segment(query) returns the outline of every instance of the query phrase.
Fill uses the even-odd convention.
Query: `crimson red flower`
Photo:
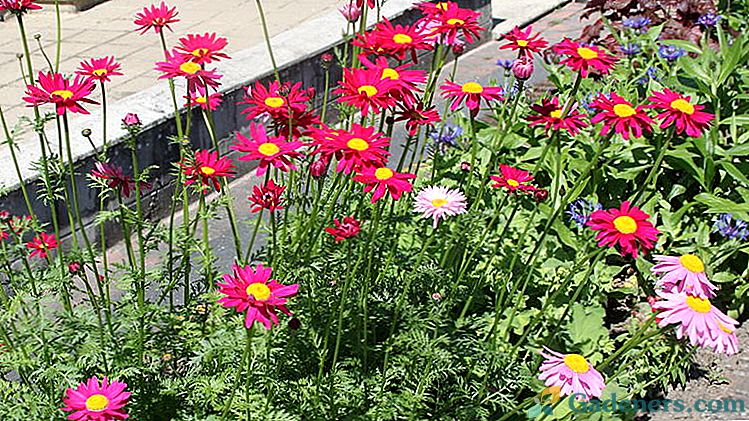
[[[270,165],[284,172],[298,169],[291,161],[291,159],[303,156],[296,150],[302,147],[302,142],[296,141],[290,142],[286,142],[283,137],[268,137],[265,128],[261,125],[250,123],[250,139],[238,133],[237,134],[237,142],[230,148],[234,150],[245,153],[237,159],[242,160],[250,161],[259,160],[256,172],[257,177],[265,174]]]
[[[439,22],[439,26],[435,30],[435,34],[442,34],[446,43],[453,44],[460,33],[468,43],[472,43],[481,37],[480,32],[486,29],[478,24],[478,19],[481,15],[480,13],[469,9],[465,9],[458,7],[456,3],[448,2],[444,10],[437,15],[433,15],[433,18]]]
[[[153,4],[149,7],[144,7],[142,12],[136,14],[134,22],[138,27],[135,31],[141,31],[141,34],[145,34],[149,29],[153,28],[156,33],[161,33],[163,27],[165,27],[171,31],[169,24],[174,23],[180,20],[175,18],[178,14],[175,7],[170,8],[162,1],[159,7]]]
[[[0,11],[4,10],[16,14],[21,14],[26,13],[30,10],[38,10],[43,8],[34,2],[34,0],[0,0]]]
[[[41,232],[38,236],[34,237],[31,241],[27,242],[26,247],[31,250],[30,256],[33,257],[47,258],[50,250],[56,249],[59,245],[56,238],[54,234],[49,234]]]
[[[574,109],[570,109],[565,117],[562,119],[562,108],[559,104],[558,97],[549,98],[541,98],[541,104],[534,104],[529,107],[537,114],[530,114],[527,118],[531,126],[542,125],[548,130],[565,130],[571,135],[576,135],[583,128],[589,126],[583,119],[587,116]]]
[[[113,164],[101,162],[95,162],[95,168],[91,172],[91,176],[102,181],[110,188],[117,191],[124,197],[130,197],[135,185],[135,183],[132,177],[124,175],[122,168]],[[140,186],[143,189],[151,189],[151,184],[149,183],[141,182]]]
[[[292,84],[288,82],[281,83],[274,80],[266,87],[258,81],[250,88],[248,88],[243,101],[239,104],[247,104],[251,106],[241,112],[246,115],[246,119],[250,120],[262,114],[267,113],[273,118],[288,119],[290,110],[295,111],[305,111],[307,107],[307,103],[311,100],[311,91],[306,91],[301,89],[302,85],[301,83]]]
[[[363,127],[357,124],[353,124],[350,130],[335,130],[327,128],[316,130],[313,134],[314,143],[317,147],[313,153],[330,156],[335,155],[338,160],[336,170],[347,174],[365,167],[379,167],[383,165],[390,154],[387,150],[390,140],[377,131],[372,127]]]
[[[251,212],[255,213],[260,211],[266,209],[272,212],[276,210],[282,210],[284,200],[281,196],[287,186],[276,185],[272,179],[262,186],[253,186],[253,193],[247,198],[251,203]]]
[[[157,62],[155,69],[163,73],[158,79],[169,79],[179,77],[183,77],[187,80],[188,92],[196,92],[198,87],[208,87],[217,88],[219,85],[218,79],[222,77],[213,70],[207,70],[199,63],[189,60],[186,55],[174,51],[166,54],[166,61],[162,62]]]
[[[66,79],[61,73],[45,73],[40,71],[38,74],[38,80],[39,84],[37,86],[27,85],[26,96],[22,99],[27,102],[32,106],[46,104],[55,104],[57,115],[62,115],[68,112],[74,113],[89,114],[79,103],[98,104],[98,103],[86,97],[92,93],[94,86],[91,80],[78,76],[73,79]]]
[[[566,65],[575,71],[580,73],[581,77],[587,77],[592,69],[603,75],[608,74],[618,60],[618,58],[607,53],[602,49],[598,47],[590,45],[585,46],[566,38],[551,48],[557,54],[567,56],[559,63]]]
[[[197,150],[191,159],[181,163],[182,170],[186,178],[184,184],[189,185],[194,183],[198,183],[205,187],[212,187],[217,191],[221,189],[220,177],[230,177],[234,175],[234,167],[230,158],[226,157],[219,158],[218,153],[214,151],[204,150]],[[203,193],[207,193],[208,189],[202,189]]]
[[[650,216],[635,206],[631,206],[630,202],[626,201],[621,204],[620,208],[614,208],[607,210],[599,210],[592,213],[587,224],[592,230],[599,231],[596,236],[599,246],[615,247],[618,243],[622,256],[630,255],[637,259],[639,249],[646,251],[653,249],[659,232],[648,220]]]
[[[394,81],[389,78],[382,78],[380,70],[375,70],[351,68],[343,69],[343,79],[339,83],[340,86],[332,93],[340,95],[336,101],[343,102],[360,109],[361,113],[366,116],[370,110],[377,113],[382,109],[394,106],[396,102],[396,98],[389,93],[398,86]]]
[[[408,173],[398,173],[386,167],[368,167],[362,169],[360,173],[353,177],[353,180],[366,184],[364,191],[366,193],[373,191],[371,203],[375,203],[388,192],[395,201],[399,200],[403,193],[412,191],[412,184],[407,180],[416,178],[416,175]]]
[[[341,222],[338,218],[333,220],[335,227],[326,227],[324,231],[334,236],[334,241],[339,242],[354,237],[359,234],[361,228],[361,223],[351,216],[345,216]]]
[[[501,87],[485,87],[476,82],[468,82],[460,85],[450,81],[445,81],[445,83],[439,88],[443,90],[442,96],[446,98],[452,98],[452,103],[450,109],[453,111],[457,110],[464,101],[467,107],[473,112],[479,109],[482,99],[488,103],[490,100],[503,100],[503,91]]]
[[[89,61],[83,61],[79,63],[79,68],[76,72],[76,74],[101,82],[110,82],[109,76],[119,76],[123,74],[119,72],[121,65],[114,60],[116,59],[112,56],[92,59]]]
[[[647,99],[654,104],[647,106],[662,111],[657,117],[661,122],[660,127],[663,129],[668,127],[675,126],[675,130],[677,134],[685,133],[691,137],[700,137],[703,133],[710,125],[710,121],[714,119],[714,115],[703,111],[704,105],[692,104],[690,96],[684,96],[669,89],[665,88],[662,92],[655,92]]]
[[[500,164],[500,169],[501,175],[497,176],[490,176],[490,179],[496,182],[492,187],[499,188],[504,188],[510,192],[523,191],[532,191],[536,190],[536,187],[530,184],[534,178],[528,171],[523,170],[503,164]]]
[[[435,106],[425,107],[423,103],[419,102],[416,106],[401,106],[401,110],[398,111],[395,117],[395,122],[405,121],[406,128],[410,136],[415,136],[420,126],[430,125],[442,121],[439,113],[435,108]]]
[[[591,123],[595,124],[599,122],[603,122],[601,133],[603,137],[612,129],[621,136],[628,141],[631,132],[633,137],[638,138],[642,136],[644,132],[651,132],[654,122],[644,111],[644,107],[642,105],[635,107],[629,102],[615,93],[612,93],[607,96],[600,93],[595,100],[590,103],[590,108],[602,110],[591,119]]]
[[[195,107],[199,107],[204,110],[208,110],[215,111],[222,102],[222,94],[217,92],[213,94],[207,95],[207,90],[203,87],[197,86],[195,92],[190,92],[188,96],[183,97],[188,100],[188,106]]]
[[[179,44],[175,49],[188,56],[188,59],[199,64],[205,64],[222,59],[226,59],[230,58],[227,54],[220,52],[227,46],[227,40],[223,37],[217,37],[216,33],[206,33],[202,35],[196,34],[189,34],[185,37],[179,39]]]
[[[548,42],[537,33],[532,35],[532,26],[528,26],[525,30],[521,30],[517,25],[511,31],[501,36],[509,42],[499,47],[500,50],[509,49],[518,51],[518,57],[527,56],[531,56],[533,52],[539,53],[548,46]]]

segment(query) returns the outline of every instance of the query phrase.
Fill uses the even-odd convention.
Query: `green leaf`
[[[683,49],[691,53],[702,54],[703,52],[698,46],[688,41],[682,40],[670,39],[668,40],[664,40],[660,41],[661,44],[670,45],[678,47]]]
[[[694,199],[708,207],[708,213],[731,213],[738,218],[745,220],[749,219],[749,203],[738,204],[727,199],[720,198],[708,193],[703,193],[696,195]]]
[[[719,163],[724,170],[735,179],[743,183],[744,185],[749,186],[749,178],[740,170],[736,166],[729,162],[723,161],[719,161]]]

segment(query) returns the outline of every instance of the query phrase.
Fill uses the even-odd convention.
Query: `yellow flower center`
[[[436,4],[435,7],[444,11],[446,11],[448,8],[448,3],[446,2],[440,2]]]
[[[367,97],[371,97],[377,94],[378,92],[377,88],[371,85],[362,85],[362,86],[358,88],[358,93],[360,94],[364,93]]]
[[[109,403],[109,399],[105,396],[101,394],[94,394],[87,398],[85,405],[87,410],[95,412],[99,412],[104,411],[108,407]]]
[[[262,154],[266,156],[272,156],[276,154],[280,151],[280,149],[276,144],[269,142],[267,142],[262,144],[258,147],[258,151]]]
[[[589,60],[594,59],[598,57],[598,53],[595,51],[589,48],[584,47],[580,47],[576,50],[578,54],[582,59]]]
[[[384,167],[382,168],[378,168],[375,172],[375,177],[379,180],[387,180],[393,177],[394,173],[391,169]]]
[[[246,293],[250,296],[259,301],[265,301],[269,299],[271,295],[271,291],[269,287],[264,283],[259,282],[253,283],[248,285],[246,289]]]
[[[195,101],[196,102],[200,104],[205,104],[207,101],[207,97],[205,96],[199,96],[194,99]]]
[[[185,73],[192,75],[196,73],[200,70],[201,70],[201,66],[199,64],[189,61],[188,62],[182,63],[179,67],[180,70]]]
[[[395,34],[392,39],[396,44],[407,44],[412,42],[413,41],[412,37],[406,34],[402,34],[398,33],[400,34]]]
[[[215,174],[216,170],[214,168],[207,166],[201,166],[200,169],[201,173],[207,176],[211,176],[211,175]]]
[[[704,264],[701,259],[697,256],[692,254],[685,254],[679,258],[679,262],[683,267],[691,272],[696,273],[702,273],[705,269]]]
[[[613,110],[615,114],[619,117],[624,118],[632,116],[636,114],[636,113],[635,109],[631,106],[630,105],[621,103],[622,104],[618,104],[614,105]]]
[[[431,203],[434,207],[438,208],[448,204],[448,200],[447,200],[443,198],[432,199]]]
[[[564,362],[567,367],[576,373],[581,374],[587,373],[591,369],[586,359],[582,356],[578,354],[569,354],[564,357]]]
[[[615,218],[613,222],[615,227],[620,233],[625,234],[631,234],[637,231],[637,223],[632,217],[624,215],[619,217]]]
[[[358,151],[363,151],[368,149],[369,145],[367,141],[361,138],[351,138],[347,143],[348,148]]]
[[[732,334],[735,332],[721,323],[719,322],[718,321],[719,328],[726,333],[731,334]]]
[[[191,52],[192,55],[196,57],[201,57],[205,55],[209,52],[209,49],[207,48],[197,48]]]
[[[393,80],[398,80],[400,75],[397,71],[391,68],[386,68],[382,70],[381,79],[385,79],[387,78]]]
[[[513,187],[518,187],[520,184],[517,180],[513,179],[507,179],[506,182],[509,185]]]
[[[464,84],[463,84],[461,88],[462,92],[466,93],[475,94],[479,94],[483,92],[484,88],[479,83],[473,82],[468,82]]]
[[[447,24],[450,25],[456,26],[460,26],[465,24],[465,21],[461,19],[454,18],[450,18],[452,19],[447,20]]]
[[[712,307],[710,302],[708,299],[704,299],[688,295],[685,301],[688,306],[693,310],[700,313],[709,313]]]
[[[68,90],[56,90],[51,92],[51,96],[57,96],[65,100],[67,100],[73,97],[74,95],[72,91]]]
[[[529,43],[529,41],[527,40],[518,40],[517,39],[516,44],[521,47],[526,47]]]
[[[285,102],[283,98],[279,97],[268,97],[264,100],[264,104],[269,107],[274,108],[278,108],[284,105]]]
[[[561,109],[557,109],[550,112],[550,117],[555,118],[561,118],[562,114],[562,110]]]
[[[695,111],[694,105],[685,100],[680,98],[675,100],[671,102],[670,106],[674,109],[689,115],[692,115]]]
[[[107,74],[108,73],[107,69],[103,69],[103,68],[101,69],[97,69],[93,71],[92,72],[93,75],[98,76],[102,76]]]

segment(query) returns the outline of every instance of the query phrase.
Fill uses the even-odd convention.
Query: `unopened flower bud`
[[[362,11],[354,2],[350,2],[339,9],[339,11],[344,18],[348,21],[353,23],[357,21],[361,17]]]
[[[68,263],[68,270],[71,275],[73,275],[78,274],[81,270],[82,266],[80,262],[73,261]]]
[[[295,317],[289,320],[288,325],[291,330],[298,330],[301,326],[301,320]]]
[[[333,62],[334,58],[333,54],[329,53],[325,53],[321,55],[321,59],[323,67],[328,69]]]
[[[471,171],[471,164],[465,161],[462,161],[460,165],[460,170],[464,172],[468,172]]]
[[[129,127],[134,126],[142,124],[141,123],[137,114],[133,113],[128,113],[123,119],[122,121],[124,125]]]
[[[534,66],[532,58],[525,57],[521,57],[514,62],[512,66],[512,70],[514,77],[518,80],[524,81],[529,79],[532,75],[534,71]]]
[[[92,133],[92,130],[88,128],[86,128],[82,130],[81,133],[83,137],[90,137]]]
[[[461,42],[456,42],[452,47],[452,51],[454,55],[458,56],[462,55],[465,51],[465,43]]]
[[[36,40],[40,40],[42,38],[42,34],[40,33],[35,33],[33,36],[34,39]]]
[[[327,173],[328,167],[330,161],[330,157],[323,156],[311,164],[310,169],[310,173],[313,178],[320,178],[324,177]]]
[[[534,198],[538,203],[543,202],[547,200],[549,195],[549,194],[548,190],[544,189],[539,189],[534,191]]]

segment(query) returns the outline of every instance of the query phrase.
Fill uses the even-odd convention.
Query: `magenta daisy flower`
[[[518,57],[526,56],[531,57],[533,52],[539,53],[548,46],[548,42],[537,33],[533,34],[532,31],[532,26],[528,25],[524,31],[517,26],[507,33],[502,35],[502,38],[509,43],[500,46],[499,50],[507,49],[518,50]]]
[[[198,107],[205,110],[215,111],[221,104],[223,100],[221,93],[214,93],[207,96],[207,91],[203,86],[198,86],[194,92],[190,92],[188,96],[183,97],[188,100],[187,106]]]
[[[119,72],[121,65],[114,60],[116,59],[112,56],[91,59],[90,61],[83,61],[79,63],[79,68],[76,72],[76,74],[101,82],[110,82],[109,76],[119,76],[123,74]]]
[[[107,421],[128,419],[129,415],[123,410],[131,394],[125,391],[127,384],[123,382],[115,381],[110,382],[106,377],[101,381],[96,377],[91,377],[84,383],[80,383],[76,389],[68,388],[63,402],[67,406],[61,409],[66,412],[71,412],[67,418],[76,421]]]
[[[399,200],[403,193],[412,191],[412,187],[410,179],[415,179],[417,175],[406,173],[398,173],[386,167],[374,168],[376,167],[366,167],[357,175],[352,179],[366,184],[364,192],[374,191],[370,203],[375,203],[388,192],[395,201]]]
[[[282,83],[275,80],[269,83],[267,87],[259,82],[255,82],[253,86],[247,88],[243,101],[239,104],[247,104],[251,106],[242,111],[242,114],[247,114],[246,119],[251,120],[260,115],[267,113],[275,119],[284,120],[288,120],[290,116],[290,112],[302,112],[306,110],[307,104],[311,99],[313,92],[312,90],[303,90],[301,83],[292,84],[289,82]]]
[[[560,396],[571,396],[586,401],[592,398],[600,397],[605,387],[603,376],[580,354],[562,354],[544,347],[545,352],[540,353],[546,359],[539,368],[540,372],[539,378],[548,387],[556,386],[560,388]]]
[[[202,35],[196,34],[189,34],[185,37],[179,39],[179,45],[174,49],[188,56],[188,59],[200,64],[205,64],[222,59],[226,59],[231,58],[226,54],[221,52],[227,45],[227,40],[223,37],[219,37],[214,33],[206,33]]]
[[[691,104],[691,96],[684,96],[664,87],[663,92],[653,92],[648,100],[654,103],[648,107],[662,111],[657,117],[661,122],[660,127],[663,128],[674,126],[677,134],[685,133],[691,137],[700,137],[703,133],[710,125],[710,121],[716,117],[712,114],[702,111],[706,107],[698,104]]]
[[[16,14],[21,14],[26,13],[30,10],[38,10],[43,8],[34,2],[34,0],[0,0],[0,11],[4,10]]]
[[[98,103],[88,98],[94,89],[94,85],[90,80],[80,76],[76,76],[75,79],[68,79],[59,73],[45,73],[40,71],[38,74],[38,80],[39,84],[37,86],[27,85],[26,96],[22,99],[30,104],[28,106],[36,106],[44,104],[55,104],[57,115],[62,115],[68,112],[74,113],[89,114],[79,103],[98,104]]]
[[[227,308],[234,308],[238,312],[246,312],[245,319],[245,325],[249,330],[257,320],[267,329],[271,329],[273,324],[278,324],[277,309],[288,316],[292,313],[286,308],[287,298],[296,295],[299,288],[299,284],[286,285],[280,284],[276,279],[270,279],[272,269],[258,264],[254,269],[248,265],[243,267],[234,264],[232,268],[233,274],[223,274],[223,282],[218,282],[219,292],[225,296],[217,301]]]
[[[259,160],[256,172],[257,177],[265,174],[270,165],[284,172],[298,169],[290,159],[302,157],[302,154],[296,151],[303,146],[303,143],[298,141],[286,142],[283,137],[269,137],[266,132],[265,128],[261,125],[250,123],[250,139],[238,133],[236,134],[237,142],[230,148],[234,150],[246,153],[238,158],[239,160],[252,161]]]
[[[461,85],[450,81],[446,81],[440,88],[443,91],[442,96],[447,99],[451,99],[452,101],[450,108],[453,111],[457,110],[464,101],[471,112],[475,112],[479,109],[482,100],[488,102],[494,100],[503,100],[502,87],[485,87],[476,82],[468,82]]]
[[[575,71],[580,73],[583,78],[588,77],[592,70],[602,75],[608,74],[617,62],[618,58],[607,53],[602,49],[598,47],[590,45],[583,45],[566,38],[551,48],[557,54],[567,56],[559,63],[566,65]]]
[[[121,167],[109,163],[101,162],[96,162],[95,167],[91,172],[91,177],[102,180],[108,187],[116,191],[124,197],[130,197],[135,185],[133,178],[125,175]],[[143,182],[140,185],[142,189],[151,189],[151,184]]]
[[[187,157],[180,165],[185,176],[184,184],[189,185],[197,183],[206,188],[202,188],[203,193],[207,193],[211,187],[218,192],[221,188],[220,178],[225,177],[231,177],[235,174],[234,167],[230,158],[226,157],[219,157],[218,153],[214,151],[204,150],[199,150],[195,152],[193,157]]]
[[[25,246],[31,251],[29,255],[33,257],[47,258],[49,251],[56,249],[59,245],[55,235],[42,232],[37,236],[28,241]]]
[[[709,298],[715,296],[714,291],[718,288],[710,282],[705,272],[705,265],[699,257],[693,254],[686,254],[681,256],[676,256],[654,255],[654,258],[657,263],[651,270],[654,274],[663,275],[656,283],[657,286],[668,292],[685,292],[700,298]]]
[[[254,186],[252,194],[248,198],[251,204],[251,212],[255,213],[267,208],[270,212],[283,209],[284,200],[281,196],[285,190],[287,186],[277,185],[271,178],[264,186]]]
[[[512,193],[518,191],[532,191],[537,189],[530,184],[534,178],[528,171],[523,170],[506,165],[500,163],[500,169],[501,175],[497,176],[490,176],[490,179],[496,182],[492,187],[505,189]]]
[[[386,159],[390,154],[387,150],[390,140],[377,131],[372,127],[363,127],[354,123],[349,131],[344,130],[318,129],[313,133],[314,143],[317,147],[313,153],[330,156],[335,155],[338,160],[336,171],[348,174],[355,170],[368,167],[379,167],[384,166]]]
[[[396,99],[391,93],[391,91],[398,88],[398,84],[388,77],[382,78],[381,71],[377,69],[369,69],[347,68],[343,70],[343,77],[339,84],[340,86],[333,91],[334,94],[340,95],[337,99],[338,102],[342,102],[359,109],[362,115],[366,115],[371,111],[375,113],[379,113],[381,109],[391,107],[396,104]]]
[[[134,22],[138,27],[135,31],[141,31],[141,34],[145,34],[149,29],[153,28],[156,33],[160,33],[164,27],[165,27],[171,31],[169,24],[177,22],[180,20],[175,18],[177,16],[176,7],[170,8],[162,1],[159,7],[153,4],[149,7],[144,7],[142,12],[136,14]]]
[[[652,306],[654,310],[662,310],[658,315],[658,326],[663,327],[670,325],[676,325],[676,334],[677,338],[687,337],[692,345],[712,348],[719,352],[723,352],[730,355],[737,352],[738,344],[734,332],[738,324],[736,320],[729,317],[712,305],[708,299],[701,298],[682,292],[672,292],[656,291],[660,298]],[[725,336],[730,335],[734,337],[729,339]]]
[[[588,126],[584,119],[587,116],[574,109],[570,109],[565,117],[562,118],[563,109],[558,100],[558,97],[549,98],[541,98],[541,104],[534,104],[529,107],[536,114],[528,114],[527,119],[531,126],[543,125],[547,131],[552,130],[564,130],[573,136],[580,132],[581,129]]]
[[[417,194],[414,204],[414,212],[421,213],[423,218],[433,218],[433,228],[437,229],[440,219],[465,213],[467,208],[465,195],[458,189],[451,189],[441,186],[431,186],[423,189]]]
[[[652,131],[653,120],[644,112],[645,106],[642,105],[635,107],[631,103],[615,93],[611,93],[607,95],[600,94],[595,100],[590,103],[591,108],[601,110],[591,119],[591,123],[595,124],[602,122],[601,136],[607,135],[611,129],[620,135],[627,141],[630,137],[630,133],[635,138],[641,137],[643,133]]]
[[[183,77],[187,80],[188,92],[196,92],[198,87],[206,87],[217,88],[219,85],[218,79],[222,77],[213,70],[206,70],[201,64],[188,60],[188,56],[174,52],[166,54],[166,61],[162,62],[157,62],[155,69],[163,73],[158,79],[169,79],[179,77]]]
[[[340,242],[346,239],[352,238],[359,234],[361,230],[361,222],[350,216],[345,216],[342,221],[337,218],[333,220],[334,227],[326,227],[325,231],[333,236],[336,242]]]
[[[622,256],[630,255],[637,259],[639,249],[646,251],[653,249],[659,232],[647,218],[651,217],[636,206],[632,206],[629,201],[624,201],[619,208],[614,208],[607,210],[599,210],[592,213],[586,225],[598,232],[596,236],[599,246],[613,247],[619,245]]]

